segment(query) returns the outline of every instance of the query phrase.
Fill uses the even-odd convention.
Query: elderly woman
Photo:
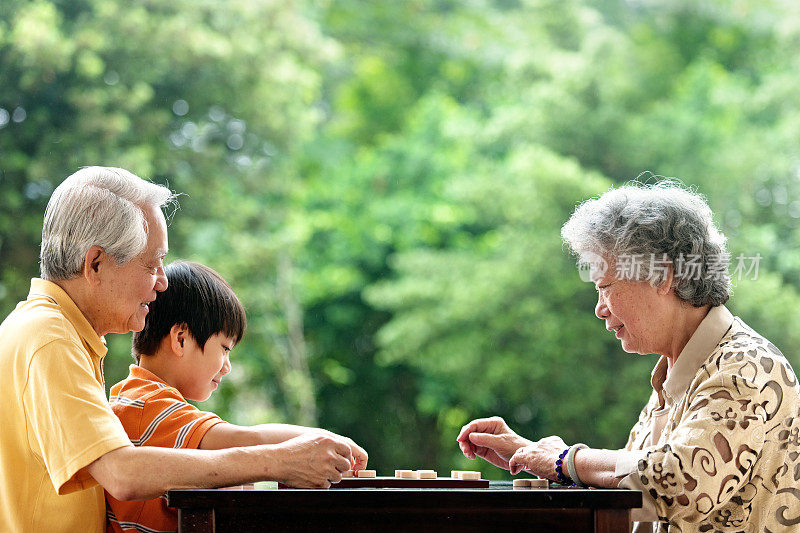
[[[671,182],[621,187],[580,205],[562,229],[562,236],[583,265],[588,265],[598,296],[595,313],[629,353],[661,355],[652,373],[653,393],[630,434],[625,450],[592,449],[583,444],[568,445],[556,435],[533,442],[514,433],[501,418],[478,419],[464,426],[457,439],[464,454],[471,459],[478,456],[515,474],[523,470],[568,485],[574,484],[608,488],[623,487],[643,491],[644,507],[634,512],[635,531],[800,531],[800,423],[797,418],[800,407],[800,388],[792,368],[780,351],[723,306],[731,294],[725,238],[714,225],[710,209],[701,197]]]

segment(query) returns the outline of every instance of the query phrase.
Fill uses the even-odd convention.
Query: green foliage
[[[318,72],[336,53],[336,43],[325,38],[294,3],[229,1],[223,11],[212,3],[126,4],[101,0],[76,3],[36,2],[9,7],[4,17],[0,55],[0,107],[26,117],[7,121],[0,133],[0,150],[2,154],[0,260],[2,308],[7,310],[25,295],[27,279],[36,274],[36,247],[45,203],[55,184],[80,166],[94,164],[121,166],[164,183],[185,194],[180,212],[170,230],[173,257],[185,257],[212,264],[248,298],[252,330],[243,347],[255,353],[248,363],[258,369],[274,367],[267,362],[287,333],[276,291],[262,289],[277,277],[277,259],[286,247],[269,239],[287,214],[282,207],[293,187],[292,152],[311,135],[320,117],[314,106],[321,81]],[[109,384],[123,377],[129,359],[112,354],[106,367]],[[300,414],[265,403],[261,414],[273,418]],[[313,422],[313,394],[306,392],[305,422]],[[227,389],[216,402],[225,412],[233,395]],[[250,376],[241,372],[232,380],[247,390]],[[129,353],[126,342],[113,342],[113,352]],[[296,389],[309,391],[307,371]],[[259,288],[238,278],[253,279]],[[288,404],[297,403],[290,391]]]
[[[29,278],[35,275],[42,214],[53,187],[80,165],[101,164],[125,167],[184,193],[170,228],[171,256],[207,262],[229,280],[247,307],[249,330],[233,354],[233,374],[205,406],[236,423],[286,421],[320,425],[350,435],[367,448],[376,467],[468,467],[452,441],[461,425],[473,417],[499,414],[531,439],[553,434],[599,446],[620,446],[647,396],[653,358],[626,355],[593,315],[595,291],[580,280],[560,241],[559,229],[577,203],[646,171],[680,178],[706,195],[735,256],[762,256],[757,279],[738,278],[730,307],[800,365],[800,338],[792,326],[800,288],[800,107],[800,16],[787,2],[521,0],[328,2],[247,0],[216,2],[7,1],[0,5],[0,309],[5,314],[26,294]],[[110,336],[105,378],[110,385],[125,374],[130,336]],[[492,478],[502,475],[493,467],[480,465]]]

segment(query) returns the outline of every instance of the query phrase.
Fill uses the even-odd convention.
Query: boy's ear
[[[172,351],[176,356],[181,357],[183,356],[189,334],[188,326],[185,324],[174,324],[170,330],[170,344]]]

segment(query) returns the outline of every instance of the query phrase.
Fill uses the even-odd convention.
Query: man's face
[[[113,259],[111,259],[102,279],[106,284],[104,293],[107,298],[104,332],[125,333],[132,331],[141,331],[144,327],[149,303],[155,300],[157,292],[167,289],[167,280],[163,268],[163,261],[168,249],[166,221],[159,208],[146,206],[143,210],[148,226],[148,236],[147,245],[143,252],[124,265],[116,265]]]

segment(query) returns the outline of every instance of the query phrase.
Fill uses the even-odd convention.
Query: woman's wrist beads
[[[555,463],[555,469],[557,480],[560,484],[567,485],[571,484],[570,479],[564,476],[563,470],[563,465],[565,458],[569,452],[570,448],[565,448],[561,453]]]
[[[575,468],[574,457],[578,450],[588,448],[585,444],[579,443],[563,450],[559,456],[555,463],[555,470],[558,483],[570,486],[574,485],[585,486],[580,479]],[[566,475],[564,472],[566,469]]]

